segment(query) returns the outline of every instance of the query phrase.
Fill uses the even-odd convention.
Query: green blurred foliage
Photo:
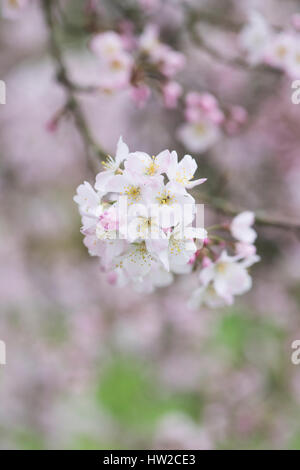
[[[163,415],[173,411],[179,411],[184,412],[192,416],[198,412],[199,400],[192,396],[187,396],[184,394],[168,394],[164,393],[152,374],[146,368],[143,364],[138,362],[132,358],[116,357],[101,376],[97,392],[97,399],[100,406],[106,409],[121,423],[132,429],[139,429],[139,428],[151,430]]]

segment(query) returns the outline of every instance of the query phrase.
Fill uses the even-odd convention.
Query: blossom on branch
[[[185,61],[185,56],[180,52],[175,50],[168,45],[160,41],[158,28],[152,24],[147,24],[140,36],[135,37],[133,32],[127,25],[125,33],[119,34],[114,31],[101,32],[93,37],[90,42],[90,50],[98,57],[100,64],[100,73],[99,84],[104,90],[113,91],[124,89],[128,89],[133,100],[140,106],[144,104],[149,98],[151,93],[149,82],[152,80],[159,80],[164,102],[166,107],[172,108],[176,107],[177,101],[182,92],[181,86],[174,80],[175,75],[184,67]],[[124,30],[124,23],[121,25]]]
[[[190,261],[198,251],[207,235],[203,227],[192,227],[196,214],[196,204],[194,198],[187,192],[187,188],[203,183],[205,179],[191,181],[197,168],[196,162],[188,154],[179,163],[176,152],[164,151],[153,157],[144,152],[131,152],[120,137],[117,148],[116,158],[110,157],[104,163],[105,170],[97,174],[95,189],[87,182],[79,186],[74,200],[78,205],[82,220],[82,231],[85,243],[91,255],[99,257],[102,270],[108,273],[110,280],[119,285],[132,284],[135,289],[150,291],[155,287],[169,284],[173,279],[173,273],[189,273],[193,267]]]
[[[186,97],[185,102],[185,117],[187,122],[181,125],[177,130],[177,137],[188,149],[194,152],[204,152],[207,150],[218,141],[221,135],[220,126],[224,119],[224,115],[215,97],[208,93],[189,92]]]
[[[254,11],[250,14],[248,24],[244,26],[239,36],[241,48],[247,53],[247,59],[251,65],[266,64],[283,71],[293,78],[298,78],[300,70],[300,35],[295,24],[296,31],[283,31],[277,32],[272,26],[268,24],[265,18],[259,13]]]
[[[228,249],[234,250],[233,256],[226,252],[226,239],[221,243],[213,237],[208,238],[207,231],[198,223],[196,201],[188,190],[205,182],[207,178],[193,179],[197,169],[197,163],[190,155],[186,155],[179,161],[176,151],[165,150],[153,156],[141,151],[131,152],[126,144],[120,136],[115,157],[108,156],[107,161],[103,162],[104,170],[97,174],[94,189],[87,181],[79,186],[74,201],[78,204],[82,222],[81,232],[90,255],[99,257],[101,269],[107,273],[108,282],[121,286],[130,285],[138,291],[151,292],[157,287],[169,285],[174,279],[174,275],[189,274],[200,266],[198,274],[200,285],[192,295],[191,305],[195,307],[203,304],[213,307],[231,304],[235,297],[251,289],[252,281],[247,268],[259,260],[254,244],[256,233],[252,226],[254,222],[254,214],[248,210],[234,217],[230,226],[226,225],[220,227],[230,232],[236,243],[228,241]],[[220,246],[223,251],[215,254]]]
[[[191,302],[192,306],[198,307],[204,304],[210,307],[219,307],[225,305],[231,305],[234,300],[234,296],[243,294],[250,290],[252,286],[252,280],[248,272],[247,268],[261,259],[256,255],[251,256],[244,258],[240,255],[233,256],[229,256],[226,250],[222,252],[217,260],[201,270],[199,275],[200,287],[195,290],[192,296]]]

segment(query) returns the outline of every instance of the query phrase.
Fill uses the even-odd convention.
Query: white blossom
[[[252,11],[249,16],[249,21],[247,25],[245,25],[240,34],[240,43],[242,47],[247,53],[249,63],[255,65],[261,62],[264,58],[266,50],[269,45],[272,38],[272,30],[266,21],[264,17],[260,13],[256,11]]]
[[[201,153],[206,151],[214,144],[218,141],[220,136],[220,132],[219,127],[210,120],[204,117],[196,123],[188,122],[181,125],[177,130],[177,136],[180,141],[184,144],[186,148],[193,152],[197,152]]]
[[[239,256],[229,256],[226,251],[223,251],[217,260],[201,270],[199,274],[200,286],[194,292],[190,301],[191,305],[199,307],[203,304],[212,307],[218,307],[232,304],[236,295],[241,295],[251,289],[252,285],[252,280],[247,270],[251,265],[259,261],[259,256],[254,255],[244,259]]]
[[[253,212],[249,211],[244,211],[236,216],[232,221],[230,227],[231,233],[235,239],[248,244],[253,244],[257,236],[256,232],[252,227],[255,220],[255,216]]]

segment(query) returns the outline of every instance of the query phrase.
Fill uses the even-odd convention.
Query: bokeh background
[[[139,294],[127,288],[118,289],[108,284],[95,259],[90,257],[82,243],[79,213],[72,199],[78,185],[84,180],[94,182],[84,146],[71,118],[66,116],[55,129],[48,124],[65,102],[64,90],[55,80],[54,66],[48,52],[48,32],[37,0],[13,20],[0,19],[0,78],[7,83],[7,105],[0,105],[0,212],[0,337],[7,345],[7,365],[0,367],[0,449],[123,449],[300,448],[300,367],[291,363],[291,342],[300,338],[300,246],[297,234],[280,229],[260,228],[257,246],[262,260],[253,270],[254,288],[229,308],[189,310],[187,301],[195,284],[193,276],[177,280],[172,286],[149,294]],[[249,123],[235,136],[226,136],[206,153],[196,156],[202,175],[209,178],[203,190],[250,210],[264,210],[267,214],[299,219],[300,189],[300,107],[291,103],[291,79],[282,74],[272,74],[236,68],[219,61],[194,44],[184,26],[179,1],[115,1],[112,15],[114,21],[138,8],[161,26],[170,42],[175,41],[187,57],[187,65],[178,80],[187,88],[212,91],[225,102],[242,105],[249,111]],[[113,155],[120,134],[133,150],[146,150],[152,155],[165,148],[185,150],[175,138],[175,130],[182,118],[178,110],[166,110],[155,93],[144,108],[138,109],[125,91],[111,95],[95,94],[80,95],[80,101],[95,138]],[[61,36],[68,68],[78,83],[97,83],[98,63],[86,47],[89,35],[84,29],[84,1],[61,1],[69,25]],[[274,24],[287,27],[300,4],[296,1],[213,1],[193,2],[218,16],[245,21],[248,11],[256,7]],[[237,49],[236,36],[204,22],[201,26],[207,38],[222,46],[227,54]],[[221,220],[208,206],[205,215],[208,223]]]

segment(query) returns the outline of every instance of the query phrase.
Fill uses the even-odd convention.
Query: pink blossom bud
[[[182,93],[182,88],[180,84],[174,81],[170,81],[165,84],[163,88],[163,93],[164,103],[167,108],[176,108],[178,101],[178,100]]]
[[[118,225],[115,212],[113,212],[105,211],[104,213],[100,215],[99,220],[102,226],[105,230],[116,230]]]
[[[244,124],[247,120],[248,116],[246,109],[241,106],[232,106],[230,110],[230,113],[233,120],[240,124]]]
[[[218,108],[211,110],[208,114],[209,119],[215,124],[221,124],[224,120],[224,114],[222,110]]]
[[[185,118],[187,121],[192,123],[199,122],[203,116],[203,115],[202,111],[198,108],[194,107],[187,107],[184,112]]]
[[[218,104],[216,99],[212,94],[208,93],[203,93],[200,98],[200,104],[204,111],[210,111],[218,107]]]
[[[161,66],[161,71],[165,76],[169,78],[173,77],[176,73],[184,67],[185,63],[185,56],[180,52],[175,51],[169,48],[161,46],[160,50],[163,51],[161,58],[162,65]]]
[[[211,259],[209,257],[205,256],[206,257],[203,257],[202,263],[202,267],[205,268],[211,265],[212,263]]]
[[[147,85],[143,84],[142,85],[136,86],[131,89],[131,93],[132,97],[135,102],[139,107],[143,107],[149,98],[151,94],[151,90],[150,89]]]
[[[203,245],[204,247],[210,244],[210,242],[211,242],[209,238],[205,238],[203,241]]]
[[[115,285],[117,281],[117,277],[118,277],[116,272],[113,271],[107,274],[107,282],[112,285]]]
[[[48,132],[52,133],[56,131],[58,126],[58,123],[56,118],[54,118],[47,122],[45,127]]]
[[[197,256],[195,252],[190,258],[188,262],[188,264],[193,265],[196,260]]]
[[[292,15],[291,21],[293,26],[296,30],[300,30],[300,13],[294,13],[296,14]]]
[[[124,48],[128,50],[132,50],[136,45],[137,41],[134,35],[134,26],[132,22],[127,20],[123,20],[119,23],[119,27]]]
[[[238,132],[239,128],[239,126],[237,122],[232,120],[227,120],[229,121],[226,121],[224,126],[225,130],[226,131],[228,135],[234,135]]]

